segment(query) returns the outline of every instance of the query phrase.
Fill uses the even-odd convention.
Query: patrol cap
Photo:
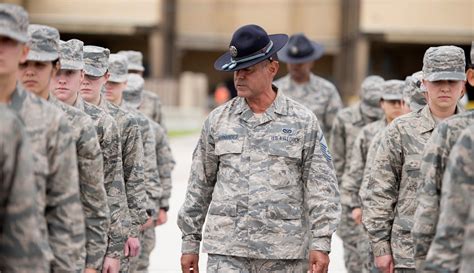
[[[408,104],[412,111],[416,111],[422,108],[427,104],[426,99],[423,93],[426,93],[420,87],[422,79],[422,75],[423,75],[422,71],[418,71],[411,75],[406,77],[405,82],[405,86],[403,92],[403,98],[406,104]]]
[[[465,69],[465,57],[463,49],[455,46],[441,46],[437,47],[431,47],[426,50],[423,60],[423,78],[428,81],[451,80],[466,80]]]
[[[137,74],[128,74],[127,79],[127,86],[123,92],[122,95],[124,101],[129,105],[134,108],[138,108],[139,107],[141,103],[143,90],[144,86],[144,78]]]
[[[84,43],[81,41],[76,39],[72,39],[67,41],[60,41],[60,53],[59,51],[60,59],[60,69],[69,70],[81,70],[84,68],[83,53],[83,49]]]
[[[110,50],[106,48],[95,46],[88,45],[83,47],[84,69],[85,75],[89,75],[99,77],[104,76],[108,69],[108,59],[110,54]]]
[[[20,5],[1,3],[0,6],[0,36],[5,36],[20,42],[25,43],[28,41],[28,33],[27,31],[29,23],[28,14]]]
[[[37,61],[44,62],[57,60],[59,57],[59,44],[60,38],[59,31],[55,28],[49,26],[43,25],[32,24],[28,26],[29,46],[31,47],[27,57],[27,61]]]
[[[403,98],[403,91],[405,86],[405,82],[400,80],[387,80],[389,81],[385,81],[382,85],[383,92],[382,97],[383,100],[387,101],[402,100]]]
[[[126,57],[128,61],[128,70],[144,71],[145,69],[142,62],[143,58],[143,56],[141,52],[132,50],[126,50],[124,51],[120,51],[116,54],[127,56]]]
[[[117,54],[110,54],[109,59],[109,66],[108,71],[109,69],[110,76],[108,80],[109,82],[113,82],[122,83],[127,81],[128,65],[127,57],[123,55]]]
[[[375,75],[371,75],[371,76],[366,77],[362,83],[361,88],[361,95],[363,102],[371,106],[378,107],[379,107],[379,103],[382,96],[383,91],[382,84],[385,82],[383,78],[379,76]]]

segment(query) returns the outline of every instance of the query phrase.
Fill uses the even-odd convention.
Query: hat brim
[[[128,70],[132,70],[139,71],[143,72],[145,70],[143,66],[132,64],[129,63],[128,66]]]
[[[461,81],[465,81],[466,79],[466,74],[461,72],[451,72],[447,71],[449,72],[439,72],[429,73],[424,79],[431,82],[431,81],[450,80]]]
[[[0,29],[0,36],[5,36],[22,43],[27,43],[29,39],[27,35],[23,35],[19,33],[7,30],[8,29]]]
[[[76,61],[72,61],[61,59],[60,60],[60,69],[65,70],[83,70],[84,68],[84,63],[82,62]]]
[[[313,61],[320,59],[323,55],[324,51],[324,46],[315,42],[311,41],[312,46],[314,50],[313,53],[307,56],[301,57],[296,57],[289,55],[289,51],[288,47],[289,45],[284,46],[280,52],[278,52],[278,56],[279,60],[285,63],[292,64],[296,64],[305,63]]]
[[[122,83],[127,81],[127,74],[123,75],[117,75],[110,73],[110,76],[108,80],[109,81],[111,82]]]
[[[230,69],[223,69],[222,67],[226,64],[231,63],[231,57],[230,52],[226,52],[217,59],[214,64],[214,68],[219,71],[231,72],[246,68],[261,62],[271,57],[272,56],[285,46],[288,40],[288,36],[285,34],[273,34],[269,35],[269,39],[273,42],[273,46],[269,52],[263,56],[246,62],[238,63],[234,68]]]
[[[57,60],[59,58],[59,54],[56,52],[39,52],[32,50],[30,50],[27,57],[27,61],[32,61],[45,62]]]
[[[383,99],[385,101],[396,101],[404,99],[402,95],[395,95],[389,94],[391,95],[383,95],[381,99]]]
[[[86,64],[85,66],[84,64],[84,71],[86,75],[90,75],[92,76],[99,77],[104,76],[107,71],[107,69],[100,69]]]

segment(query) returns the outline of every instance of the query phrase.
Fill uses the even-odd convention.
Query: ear
[[[272,61],[268,67],[269,67],[269,70],[272,75],[272,77],[276,76],[277,73],[279,69],[279,62],[277,61]]]
[[[110,77],[110,73],[108,71],[104,74],[105,82],[107,82]]]
[[[466,73],[467,82],[470,83],[468,84],[474,87],[474,68],[469,68],[467,72]]]
[[[23,46],[21,50],[20,63],[22,64],[26,62],[28,54],[30,50],[29,46],[27,44],[23,44]]]

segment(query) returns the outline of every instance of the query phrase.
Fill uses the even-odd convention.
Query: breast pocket
[[[297,185],[301,178],[302,148],[298,143],[273,143],[269,145],[268,155],[269,153],[269,183],[276,188],[292,187]]]

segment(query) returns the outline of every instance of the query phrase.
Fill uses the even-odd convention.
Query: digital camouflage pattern
[[[140,51],[128,50],[122,50],[124,51],[119,51],[117,54],[127,57],[128,65],[128,70],[143,71],[145,70],[142,63],[143,59],[143,55]]]
[[[290,272],[306,272],[307,262],[301,259],[283,259],[277,260],[271,259],[256,259],[250,258],[221,255],[209,254],[208,258],[207,269],[207,273],[218,273],[222,272],[237,273],[248,273],[271,272],[279,273]]]
[[[387,124],[386,119],[381,119],[364,126],[360,131],[354,142],[352,149],[351,161],[349,169],[350,170],[343,175],[340,191],[341,191],[341,203],[352,208],[361,208],[361,201],[359,196],[359,192],[362,182],[367,159],[367,155],[372,139],[377,133],[385,128]]]
[[[472,241],[464,241],[465,237],[465,230],[468,225],[468,218],[474,194],[474,160],[474,126],[471,125],[463,131],[452,148],[443,178],[439,220],[433,242],[430,248],[425,265],[427,270],[434,270],[437,272],[457,272],[460,267],[463,245],[467,245],[467,250],[472,247]],[[473,272],[470,267],[468,272]]]
[[[37,185],[37,200],[39,214],[45,216],[40,218],[41,222],[38,226],[42,236],[48,240],[50,246],[45,246],[45,255],[51,260],[51,271],[64,271],[73,272],[85,243],[85,232],[84,217],[80,197],[75,143],[72,140],[72,131],[65,116],[57,109],[45,101],[18,86],[11,97],[11,103],[9,107],[15,111],[22,119],[31,144],[31,152],[33,153],[35,178]]]
[[[460,273],[470,273],[474,265],[474,244],[471,243],[463,244],[462,255],[461,260]],[[474,240],[474,199],[470,198],[471,202],[469,216],[465,227],[465,231],[464,242],[473,242]],[[472,50],[471,53],[472,55]]]
[[[120,134],[116,123],[113,118],[100,108],[83,101],[81,97],[77,95],[77,99],[73,106],[89,115],[94,122],[103,157],[104,184],[107,194],[107,200],[110,212],[110,226],[108,234],[108,246],[106,256],[119,259],[123,252],[125,239],[127,231],[124,225],[130,217],[130,213],[128,207],[123,177],[122,160],[122,154],[120,142]]]
[[[274,83],[284,94],[302,104],[312,111],[317,117],[325,137],[329,140],[330,132],[335,118],[339,110],[343,109],[343,103],[336,87],[329,81],[311,73],[310,76],[309,82],[304,84],[298,84],[294,82],[289,74],[275,81]]]
[[[410,76],[407,76],[405,80],[405,86],[403,92],[403,97],[406,104],[410,107],[411,111],[417,111],[425,106],[427,103],[425,95],[426,91],[421,90],[420,86],[422,81],[422,72],[418,71]]]
[[[363,206],[364,210],[363,221],[373,245],[374,256],[393,255],[395,268],[406,269],[415,269],[414,257],[413,240],[410,234],[414,221],[413,217],[416,209],[416,190],[418,182],[421,178],[420,171],[421,155],[425,145],[436,125],[436,124],[427,105],[423,109],[397,118],[384,130],[382,140],[374,159],[368,184],[370,192],[365,198]]]
[[[27,30],[29,23],[28,13],[26,12],[24,8],[18,5],[6,3],[0,3],[0,31],[1,35],[8,37],[20,42],[25,43],[28,41],[28,34]]]
[[[128,81],[127,80],[128,67],[127,59],[126,57],[118,54],[111,54],[109,57],[109,66],[108,71],[110,75],[107,81],[120,83]]]
[[[425,147],[422,159],[421,170],[424,179],[419,181],[418,190],[418,204],[415,216],[415,221],[412,233],[415,245],[415,259],[417,263],[417,267],[422,271],[424,261],[430,252],[431,259],[436,259],[444,253],[432,252],[429,247],[432,246],[436,249],[436,243],[433,242],[440,212],[440,200],[442,199],[443,175],[445,171],[450,153],[452,148],[465,128],[474,124],[474,111],[469,111],[449,118],[439,124]]]
[[[173,157],[171,149],[165,129],[157,123],[153,122],[152,127],[154,130],[156,142],[156,150],[157,166],[160,179],[162,192],[159,200],[159,204],[158,208],[169,209],[169,200],[171,196],[172,184],[171,175],[173,169],[175,165],[175,161]]]
[[[28,27],[29,45],[30,49],[28,53],[27,60],[30,61],[37,61],[44,62],[57,60],[59,57],[59,33],[57,29],[49,26],[43,25],[30,24]]]
[[[72,125],[72,138],[76,145],[77,162],[79,174],[80,195],[85,217],[86,231],[86,243],[82,258],[78,264],[77,269],[82,271],[85,267],[100,270],[107,249],[108,241],[107,235],[110,224],[110,211],[107,202],[107,197],[104,182],[103,159],[101,150],[94,123],[87,114],[71,106],[65,104],[50,96],[48,100],[64,113]]]
[[[81,70],[84,68],[83,53],[83,42],[76,39],[72,39],[67,41],[60,41],[60,49],[59,53],[60,57],[60,69],[77,70]]]
[[[134,272],[148,272],[148,268],[150,264],[150,255],[155,246],[156,242],[156,239],[155,228],[149,228],[144,231],[142,236],[143,236],[141,241],[140,239],[141,246],[141,250],[138,258],[136,262],[136,271]]]
[[[143,113],[150,118],[155,122],[159,124],[164,128],[162,108],[162,104],[160,98],[157,94],[150,91],[144,90],[143,91],[142,96],[141,103],[139,107],[139,111]]]
[[[47,243],[40,233],[39,229],[30,227],[40,227],[39,217],[44,219],[44,215],[38,215],[36,198],[38,190],[35,183],[33,164],[33,157],[30,151],[30,145],[20,119],[6,105],[0,104],[0,176],[3,180],[0,184],[0,228],[0,272],[35,272],[44,273],[49,272],[48,262],[42,251],[41,247]]]
[[[124,180],[128,206],[130,213],[131,221],[130,225],[129,236],[138,238],[140,226],[146,222],[147,218],[146,209],[145,205],[147,200],[145,189],[144,162],[144,152],[141,133],[136,118],[132,115],[109,102],[103,97],[101,97],[99,107],[106,111],[110,115],[114,118],[118,126],[121,142],[122,159]]]
[[[437,47],[431,47],[425,51],[423,62],[423,79],[428,81],[451,80],[460,80],[465,81],[466,79],[465,69],[466,65],[464,49],[456,46],[439,46]]]
[[[106,48],[95,46],[88,45],[83,47],[83,51],[84,69],[85,74],[98,77],[103,76],[107,72],[108,68],[108,59],[110,54],[110,50]]]
[[[278,92],[274,102],[259,119],[254,115],[244,98],[238,97],[212,111],[205,123],[199,141],[193,155],[193,162],[185,201],[178,215],[178,224],[182,232],[182,253],[198,253],[202,235],[202,228],[207,214],[207,222],[204,234],[203,251],[208,253],[262,259],[305,259],[308,250],[330,251],[331,237],[339,222],[340,208],[338,188],[330,155],[316,117],[310,110],[288,98],[282,92]]]

